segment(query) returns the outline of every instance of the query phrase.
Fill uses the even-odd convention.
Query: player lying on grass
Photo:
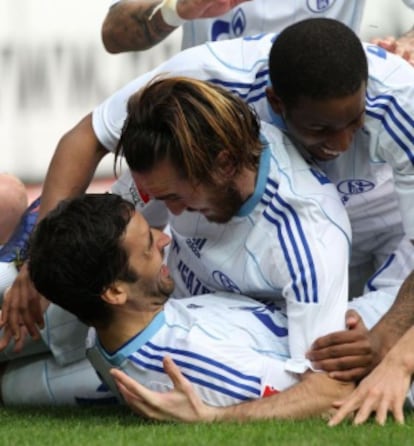
[[[267,305],[241,295],[234,296],[224,292],[181,299],[168,299],[174,288],[174,282],[164,261],[164,250],[171,240],[166,234],[151,228],[142,216],[135,212],[133,205],[116,195],[108,194],[84,196],[61,204],[40,223],[32,238],[31,247],[30,273],[37,288],[52,301],[79,317],[85,324],[95,327],[89,334],[87,355],[103,379],[111,384],[109,368],[118,367],[150,388],[161,391],[171,388],[170,380],[163,370],[163,356],[170,355],[195,385],[198,393],[209,404],[222,406],[268,395],[285,389],[299,381],[295,375],[285,370],[284,364],[289,355],[287,340],[287,322],[285,314],[274,305]]]

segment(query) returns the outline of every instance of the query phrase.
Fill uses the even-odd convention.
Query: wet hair
[[[274,91],[281,99],[287,107],[294,107],[301,98],[310,98],[316,100],[321,100],[345,97],[354,94],[368,78],[368,69],[366,56],[360,40],[352,30],[342,23],[332,19],[318,18],[298,22],[286,28],[278,35],[271,48],[269,59],[269,74]]]
[[[226,161],[231,163],[235,174],[239,173],[243,168],[254,169],[258,168],[262,145],[259,138],[260,124],[254,111],[239,98],[232,93],[210,83],[184,77],[155,78],[151,83],[130,97],[127,108],[127,115],[116,152],[115,164],[120,156],[124,156],[130,169],[140,173],[149,172],[160,162],[166,160],[171,163],[181,177],[194,183],[215,184],[220,171],[218,167],[218,156],[225,148],[226,152]]]
[[[122,244],[126,228],[134,212],[134,206],[117,195],[107,194],[86,194],[76,198],[63,201],[43,219],[38,224],[30,239],[29,252],[29,274],[37,290],[49,300],[77,316],[83,323],[100,327],[107,326],[111,320],[111,308],[100,296],[115,280],[134,281],[138,279],[128,265],[128,255]]]

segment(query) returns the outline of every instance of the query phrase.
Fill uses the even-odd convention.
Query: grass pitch
[[[53,446],[93,446],[97,445],[178,446],[183,445],[206,446],[242,446],[271,445],[314,446],[318,445],[351,446],[363,445],[410,446],[414,444],[414,414],[407,414],[406,424],[401,427],[390,420],[383,428],[371,422],[357,428],[348,422],[334,428],[328,428],[323,420],[291,421],[271,421],[240,424],[236,423],[199,424],[189,425],[169,423],[158,423],[145,421],[132,414],[128,409],[119,407],[79,408],[47,408],[0,408],[0,446],[7,446]]]

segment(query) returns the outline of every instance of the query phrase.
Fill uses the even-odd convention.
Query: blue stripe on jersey
[[[260,383],[260,378],[252,375],[246,375],[235,369],[213,359],[209,357],[202,355],[193,352],[180,349],[176,349],[167,347],[161,347],[149,342],[145,345],[157,351],[170,353],[173,354],[178,354],[199,360],[208,364],[214,366],[238,377],[239,378],[256,383]]]
[[[368,280],[366,285],[369,291],[377,291],[376,287],[373,283],[376,278],[377,277],[386,269],[390,266],[394,259],[395,258],[395,254],[391,254],[384,263],[381,268],[376,271]]]
[[[266,187],[261,202],[266,205],[268,205],[275,194],[277,193],[279,186],[275,181],[269,178],[268,177]],[[271,185],[271,188],[267,187]]]
[[[253,387],[233,380],[223,375],[219,374],[185,361],[180,360],[177,356],[173,356],[173,360],[178,366],[197,372],[206,376],[206,380],[184,373],[185,376],[191,381],[202,385],[206,387],[242,400],[252,398],[252,396],[260,396],[261,391],[259,387]],[[128,358],[132,361],[145,369],[152,370],[165,374],[162,364],[163,356],[161,355],[152,354],[144,350],[140,349],[137,353],[148,359],[158,361],[159,365],[147,362],[133,355]],[[214,378],[249,394],[249,396],[237,392],[228,388],[220,386],[211,382],[209,378]],[[258,378],[260,385],[260,379]]]
[[[413,165],[414,163],[414,154],[411,149],[411,147],[398,136],[395,130],[391,126],[392,122],[408,140],[412,145],[414,142],[414,136],[413,131],[414,125],[414,121],[401,107],[393,96],[387,95],[381,95],[374,97],[370,97],[367,93],[366,98],[366,114],[381,121],[382,124],[392,138],[404,151]],[[375,109],[381,109],[385,111],[385,114],[375,113]],[[387,101],[387,103],[380,102],[381,98]],[[390,103],[394,106],[395,110],[391,108]],[[389,117],[391,122],[387,121],[387,116]],[[395,111],[399,116],[397,118]]]
[[[299,219],[295,210],[286,202],[279,195],[275,195],[273,200],[263,214],[265,218],[277,227],[278,231],[278,235],[288,266],[293,282],[293,288],[298,302],[303,302],[307,303],[311,302],[318,303],[317,280],[314,263],[308,243],[305,236]],[[298,287],[298,279],[291,258],[288,253],[287,245],[285,243],[285,238],[282,232],[283,227],[286,232],[296,260],[303,287]],[[305,259],[303,259],[298,247],[298,243],[293,232],[291,222],[287,215],[288,213],[293,219],[294,226],[299,236],[301,244],[305,252]],[[311,279],[311,291],[309,292],[306,276],[306,270],[309,270]],[[305,295],[301,296],[300,289],[303,289]],[[275,216],[270,215],[269,208],[275,215]],[[304,266],[304,260],[307,266]]]
[[[268,84],[268,76],[269,70],[265,68],[264,70],[257,72],[255,76],[255,80],[252,82],[243,82],[225,81],[218,78],[213,78],[207,80],[210,82],[230,90],[248,103],[251,103],[259,100],[266,96],[265,91]]]

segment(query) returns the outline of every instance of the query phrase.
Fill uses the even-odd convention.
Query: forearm
[[[300,383],[278,394],[265,398],[238,405],[213,410],[211,417],[215,420],[224,421],[243,421],[263,419],[301,419],[324,415],[332,408],[332,404],[335,400],[343,398],[349,394],[354,388],[354,384],[342,382],[329,378],[327,374],[323,373],[309,373]]]
[[[377,339],[380,344],[380,353],[382,358],[408,329],[414,325],[414,272],[412,272],[406,279],[400,289],[394,303],[389,310],[371,330],[373,336]]]
[[[98,142],[93,131],[91,123],[91,116],[89,115],[82,120],[71,130],[63,136],[59,142],[50,164],[48,170],[43,186],[41,205],[39,215],[40,219],[44,217],[48,211],[55,207],[60,200],[81,194],[86,190],[100,161],[107,152]]]
[[[175,28],[165,23],[159,10],[151,17],[153,11],[161,2],[157,0],[132,0],[130,1],[122,1],[113,5],[110,9],[104,21],[102,28],[102,41],[107,51],[111,53],[117,53],[125,51],[144,50],[151,48],[167,37]]]
[[[410,375],[414,375],[414,325],[411,328],[407,330],[394,346],[393,346],[385,357],[383,362],[389,364],[394,367],[401,367],[406,373]]]

